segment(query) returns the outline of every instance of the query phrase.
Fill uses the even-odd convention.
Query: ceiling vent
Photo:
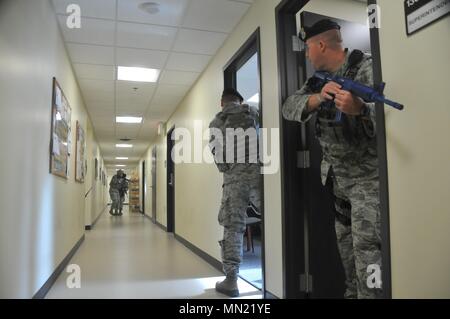
[[[155,2],[143,2],[145,3],[141,3],[138,7],[143,11],[149,14],[154,15],[160,12],[160,4]]]

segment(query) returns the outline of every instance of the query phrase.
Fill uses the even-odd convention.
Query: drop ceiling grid
[[[132,60],[139,56],[144,61],[152,60],[155,67],[161,70],[160,76],[153,89],[148,91],[148,101],[146,107],[139,94],[139,103],[129,107],[130,115],[140,115],[144,120],[137,128],[137,134],[132,134],[137,147],[126,151],[133,153],[135,157],[142,156],[137,152],[146,144],[156,135],[156,124],[158,120],[166,121],[178,105],[153,105],[156,96],[163,101],[167,100],[167,90],[173,87],[176,97],[171,104],[177,104],[183,98],[225,40],[235,23],[216,27],[205,17],[206,24],[195,23],[195,15],[205,15],[199,10],[194,10],[205,0],[186,0],[180,19],[176,25],[164,23],[159,19],[158,23],[140,22],[135,8],[128,11],[136,15],[128,18],[120,10],[121,0],[106,1],[102,0],[95,2],[109,6],[105,11],[91,0],[53,0],[56,12],[76,75],[81,83],[88,83],[98,88],[107,85],[103,82],[113,73],[113,96],[109,97],[106,91],[101,92],[89,85],[80,85],[88,108],[91,112],[94,129],[103,137],[101,143],[105,156],[114,158],[117,154],[114,141],[124,137],[121,133],[136,131],[131,127],[125,130],[120,129],[114,118],[119,114],[125,115],[125,106],[129,100],[131,90],[120,89],[117,77],[117,69],[123,57],[135,54],[124,66],[133,66]],[[119,43],[119,24],[130,26],[132,30],[143,30],[135,26],[151,26],[176,30],[167,43],[167,51],[161,48],[153,49],[135,48],[132,41],[125,42],[125,46]],[[79,33],[71,33],[64,27],[66,14],[63,9],[69,3],[79,3],[92,11],[82,16],[82,24],[87,25],[87,31]],[[251,4],[252,0],[224,0],[245,9],[241,12],[229,4],[228,9],[237,15],[231,14],[230,19],[239,21]],[[220,1],[217,5],[206,3],[214,16],[218,14],[219,9],[225,5]],[[106,106],[107,101],[113,101],[113,119]],[[189,59],[195,64],[187,70],[182,63],[189,63]],[[210,40],[206,41],[199,34],[207,36]],[[196,46],[193,42],[196,38],[200,43]],[[113,128],[114,134],[107,133]],[[188,13],[190,23],[186,23]],[[144,2],[136,0],[133,4]],[[111,129],[106,130],[111,122]],[[152,106],[156,113],[152,114]],[[105,141],[109,140],[107,148]],[[178,75],[184,79],[177,79]],[[159,118],[153,118],[157,114]],[[119,95],[124,96],[121,100]]]

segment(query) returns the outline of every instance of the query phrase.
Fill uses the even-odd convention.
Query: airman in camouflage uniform
[[[110,183],[110,189],[109,191],[111,200],[112,200],[111,208],[109,213],[114,216],[118,215],[122,215],[123,202],[125,193],[128,188],[128,183],[122,170],[118,170],[116,175],[113,176]]]
[[[331,82],[319,88],[314,86],[314,78],[310,78],[301,89],[287,99],[282,109],[283,117],[290,121],[308,122],[316,112],[316,134],[323,151],[323,159],[321,165],[322,182],[325,186],[327,178],[331,178],[335,197],[336,222],[335,226],[339,251],[346,275],[346,298],[381,298],[381,288],[370,288],[367,283],[368,275],[368,266],[376,264],[381,270],[381,250],[378,163],[375,121],[375,107],[373,103],[366,103],[349,92],[342,90],[337,83]],[[356,50],[351,53],[343,49],[339,25],[329,20],[321,20],[310,28],[304,28],[301,38],[306,42],[308,57],[317,70],[325,71],[335,75],[350,78],[365,85],[373,86],[372,61],[370,56]],[[335,114],[338,109],[343,113],[341,122],[335,121]],[[332,106],[325,107],[327,101],[333,101]]]
[[[217,167],[223,175],[223,189],[222,200],[218,218],[219,224],[224,227],[223,240],[220,241],[223,269],[226,276],[225,280],[216,284],[216,290],[229,296],[235,297],[239,295],[237,284],[237,279],[240,264],[242,260],[243,238],[246,226],[246,211],[250,201],[260,210],[260,202],[261,176],[258,154],[258,144],[257,129],[259,125],[259,114],[257,109],[243,103],[243,97],[234,89],[225,89],[222,98],[222,112],[218,113],[209,126],[211,131],[210,145]],[[249,139],[245,143],[246,132]],[[235,144],[234,136],[238,136]]]

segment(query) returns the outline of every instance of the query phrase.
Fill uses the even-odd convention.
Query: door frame
[[[142,214],[146,215],[145,214],[145,207],[146,189],[146,170],[145,172],[146,166],[146,162],[145,159],[142,163],[142,168],[141,166],[142,172],[142,209]]]
[[[152,219],[153,223],[156,223],[156,211],[157,205],[156,207],[157,195],[157,184],[157,155],[157,146],[154,146],[152,150],[152,184],[151,189],[152,187]]]
[[[166,181],[167,189],[166,187],[167,195],[166,205],[167,213],[167,232],[171,232],[175,234],[175,164],[171,156],[171,151],[174,146],[175,142],[172,138],[172,134],[175,129],[174,125],[168,132],[166,138],[167,147],[166,170]],[[173,185],[171,190],[170,180],[170,168],[172,168],[172,183]]]
[[[236,72],[256,53],[258,58],[258,70],[260,98],[259,107],[260,123],[260,127],[263,127],[263,100],[262,95],[263,89],[262,84],[261,49],[260,28],[258,27],[225,65],[223,69],[224,77],[224,87],[237,89]],[[264,175],[262,175],[261,182],[261,203],[260,207],[261,211],[261,261],[262,281],[261,290],[263,293],[263,297],[266,298],[267,293],[266,289],[265,252],[265,224],[264,191]]]
[[[306,139],[304,130],[299,123],[284,120],[281,109],[285,100],[299,88],[303,81],[300,77],[299,70],[288,66],[297,65],[297,56],[292,49],[292,35],[297,35],[296,15],[310,0],[282,0],[276,9],[276,26],[279,78],[279,87],[280,145],[282,201],[282,241],[283,263],[283,293],[285,298],[307,298],[306,294],[300,292],[300,281],[297,276],[305,272],[304,253],[308,246],[307,239],[298,229],[304,229],[308,221],[304,219],[306,206],[305,194],[307,185],[302,183],[307,177],[307,169],[297,169],[297,151],[301,151]],[[379,161],[381,234],[382,244],[382,268],[383,298],[392,299],[389,212],[388,169],[387,164],[386,138],[384,104],[376,102],[377,142]],[[382,77],[379,32],[378,28],[371,28],[370,32],[373,67],[374,84],[376,85],[382,82]],[[377,5],[377,0],[368,0],[366,5]]]

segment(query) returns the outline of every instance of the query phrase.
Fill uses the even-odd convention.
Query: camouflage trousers
[[[109,191],[111,200],[112,200],[111,210],[113,210],[117,211],[121,209],[122,209],[121,198],[119,191],[115,189],[113,189]]]
[[[219,224],[224,227],[223,240],[219,241],[221,249],[221,253],[223,268],[226,275],[236,276],[239,272],[239,267],[242,261],[243,237],[246,227],[246,211],[250,200],[260,210],[260,199],[261,183],[260,174],[245,178],[241,174],[239,181],[230,182],[223,185],[223,192],[221,205],[218,217]]]
[[[346,289],[345,298],[372,299],[383,297],[381,288],[370,288],[368,284],[368,277],[373,273],[367,268],[371,265],[377,265],[381,270],[381,247],[380,224],[379,183],[378,177],[366,180],[362,179],[350,180],[339,178],[339,183],[333,178],[333,193],[339,199],[349,202],[351,207],[344,207],[336,201],[335,208],[337,212],[335,225],[338,247],[345,272],[346,278]],[[347,219],[350,223],[342,222]],[[346,217],[343,220],[340,214]]]

